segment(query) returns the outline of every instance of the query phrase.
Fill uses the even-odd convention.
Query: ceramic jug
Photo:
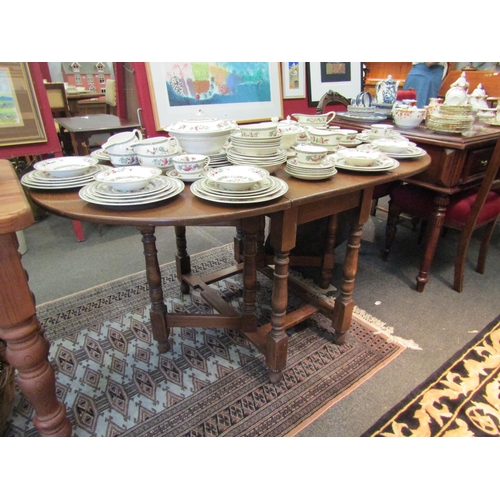
[[[396,100],[399,81],[395,81],[392,77],[392,75],[388,75],[388,78],[377,83],[375,87],[376,102],[380,104],[384,103],[387,104],[393,104]]]

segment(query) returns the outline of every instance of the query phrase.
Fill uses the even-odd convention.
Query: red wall
[[[31,76],[43,123],[47,137],[47,142],[14,146],[0,146],[0,158],[5,159],[22,156],[53,154],[60,157],[62,154],[61,146],[58,138],[52,114],[43,82],[42,63],[34,62],[30,62],[29,67]]]
[[[138,62],[132,63],[135,73],[135,80],[138,94],[138,98],[142,108],[142,121],[148,137],[160,135],[166,135],[166,133],[157,131],[155,126],[153,110],[149,88],[145,63]],[[283,100],[283,117],[284,119],[293,113],[305,113],[316,114],[316,106],[310,107],[307,98],[301,99],[291,99]],[[345,110],[345,108],[337,105],[327,108],[330,110]]]

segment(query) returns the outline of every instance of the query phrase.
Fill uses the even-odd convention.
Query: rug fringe
[[[361,309],[357,306],[354,306],[354,310],[353,314],[357,317],[357,319],[365,321],[372,326],[376,327],[379,331],[374,331],[373,334],[382,334],[386,336],[389,343],[393,343],[398,344],[404,347],[416,350],[423,350],[420,346],[411,339],[407,340],[402,338],[398,336],[393,335],[394,330],[393,327],[388,326],[383,322],[379,319],[374,317],[365,311]]]

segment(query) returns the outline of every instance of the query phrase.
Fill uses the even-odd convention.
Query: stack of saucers
[[[456,133],[462,133],[471,130],[474,122],[474,118],[471,105],[452,105],[442,104],[430,113],[426,120],[426,127],[437,132]]]
[[[83,186],[94,181],[94,176],[101,171],[105,167],[98,165],[98,159],[90,157],[60,157],[37,162],[34,166],[34,170],[24,175],[21,179],[21,183],[27,187],[37,189],[69,189]]]
[[[294,177],[304,180],[321,180],[330,178],[337,173],[332,156],[327,156],[328,150],[324,147],[306,144],[299,144],[294,147],[296,151],[296,157],[288,160],[285,168],[285,172]]]
[[[214,167],[223,166],[228,166],[232,163],[228,160],[226,148],[222,148],[218,153],[208,155],[210,158],[210,166]]]

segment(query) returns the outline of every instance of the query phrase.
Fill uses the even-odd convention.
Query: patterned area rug
[[[36,310],[51,344],[50,359],[56,373],[58,398],[66,404],[74,436],[279,436],[292,435],[400,354],[405,349],[382,323],[357,311],[348,342],[339,347],[332,342],[330,322],[320,314],[290,330],[289,357],[283,380],[276,385],[269,382],[264,357],[233,329],[174,328],[171,336],[172,350],[159,356],[151,334],[149,294],[144,273],[138,273],[40,306]],[[181,295],[175,273],[175,263],[162,265],[163,287],[169,311],[213,312],[198,294]],[[191,257],[193,271],[201,275],[233,265],[232,245],[226,245]],[[33,409],[17,390],[15,408],[5,432],[6,436],[37,436],[36,430],[31,422]],[[241,309],[242,299],[241,276],[237,275],[212,285],[225,299]],[[260,325],[270,319],[271,281],[259,273],[258,296]],[[290,293],[289,308],[294,309],[302,303]]]
[[[363,436],[402,437],[457,437],[461,436],[470,437],[500,436],[500,316],[474,338],[464,349],[459,352],[425,382],[411,393],[367,431]]]

